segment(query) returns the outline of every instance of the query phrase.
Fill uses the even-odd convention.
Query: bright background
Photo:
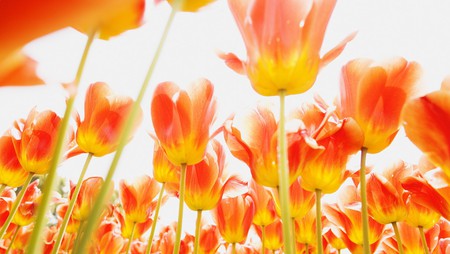
[[[401,56],[418,62],[423,66],[422,93],[438,89],[443,78],[450,73],[450,20],[448,16],[450,1],[392,1],[388,0],[372,1],[345,0],[338,2],[331,18],[322,48],[325,53],[355,29],[359,33],[339,57],[321,71],[314,87],[304,95],[287,97],[288,111],[311,99],[316,92],[331,103],[338,92],[340,68],[351,59],[365,57],[381,60],[395,56]],[[135,137],[126,148],[119,165],[115,179],[130,178],[144,174],[151,174],[153,143],[147,133],[152,131],[149,105],[153,89],[160,82],[173,81],[182,87],[201,77],[208,78],[214,84],[219,106],[219,112],[216,123],[216,128],[231,114],[262,101],[273,103],[277,113],[278,98],[262,97],[254,92],[245,76],[241,76],[230,70],[216,54],[217,50],[235,53],[244,60],[246,55],[244,45],[225,0],[219,0],[197,13],[179,13],[176,18],[145,97],[141,106],[144,112],[143,122]],[[118,93],[135,98],[141,85],[170,11],[168,4],[164,2],[157,6],[148,1],[144,25],[138,29],[127,32],[108,41],[96,40],[91,48],[76,103],[76,109],[83,115],[84,94],[89,84],[99,81],[106,82]],[[20,88],[0,87],[0,131],[6,131],[15,119],[24,118],[35,105],[40,110],[51,109],[63,115],[65,93],[59,84],[73,80],[87,37],[72,29],[65,29],[32,42],[26,48],[26,52],[40,63],[38,72],[48,84],[43,86]],[[406,138],[404,132],[400,131],[392,146],[376,156],[369,155],[368,162],[382,168],[398,158],[416,164],[421,154]],[[86,156],[82,155],[62,163],[59,174],[76,180]],[[109,167],[112,155],[92,160],[87,175],[104,175]],[[248,174],[248,168],[229,155],[229,169]],[[176,206],[167,206],[171,216],[164,217],[168,221],[175,220]],[[193,221],[187,218],[184,228],[192,232]]]

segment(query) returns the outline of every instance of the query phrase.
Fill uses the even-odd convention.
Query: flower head
[[[214,87],[207,79],[201,79],[193,84],[187,91],[181,90],[178,86],[173,83],[167,82],[159,84],[156,88],[151,103],[151,113],[154,129],[160,143],[168,158],[173,164],[178,165],[184,164],[191,165],[198,163],[202,160],[210,137],[210,127],[215,119],[216,109],[216,101],[213,95]]]
[[[247,61],[243,62],[232,54],[225,54],[221,55],[229,67],[242,74],[246,74],[250,80],[255,91],[264,96],[278,95],[280,90],[285,90],[287,94],[297,94],[307,91],[314,83],[320,69],[339,55],[349,41],[354,38],[354,34],[350,35],[333,49],[320,57],[320,52],[326,28],[336,3],[336,0],[288,0],[284,1],[270,0],[228,0],[229,6],[241,33],[247,49]]]
[[[8,186],[15,188],[16,187],[22,186],[25,182],[30,172],[24,170],[21,165],[17,157],[16,151],[15,151],[12,138],[9,131],[0,137],[0,184]]]

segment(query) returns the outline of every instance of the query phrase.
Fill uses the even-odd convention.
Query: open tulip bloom
[[[82,51],[70,81],[55,87],[63,92],[48,102],[60,101],[64,109],[43,105],[26,108],[27,117],[16,116],[0,137],[0,253],[60,253],[181,254],[351,253],[448,254],[450,250],[450,79],[445,78],[438,90],[420,94],[421,63],[398,56],[385,59],[356,58],[346,59],[344,48],[352,47],[357,32],[342,35],[341,42],[326,43],[338,0],[227,0],[225,12],[229,11],[229,24],[236,27],[236,40],[247,53],[242,59],[233,53],[209,53],[226,74],[227,66],[242,76],[257,97],[278,96],[279,104],[249,101],[247,107],[228,112],[221,104],[223,93],[234,74],[229,72],[230,79],[200,76],[188,85],[177,79],[181,71],[191,72],[191,65],[176,65],[185,61],[181,55],[168,59],[163,49],[166,41],[177,37],[169,33],[176,17],[195,19],[210,11],[210,5],[222,6],[214,0],[68,0],[64,1],[0,0],[0,92],[6,94],[14,90],[39,92],[39,86],[57,78],[40,74],[47,64],[40,55],[58,55],[49,46],[39,53],[34,52],[33,43],[47,43],[43,37],[65,28],[86,41]],[[108,43],[123,42],[140,35],[146,29],[158,40],[136,98],[116,92],[114,79],[92,80],[92,73],[103,67],[89,58],[100,54],[91,54]],[[331,103],[315,93],[311,101],[299,100],[319,81],[325,66],[339,63],[337,56],[344,60],[336,74],[341,78],[327,84],[338,91]],[[423,153],[420,163],[402,158],[400,152],[390,150],[403,128],[407,138]],[[366,161],[366,155],[385,156],[386,151],[400,158],[387,166],[377,161]],[[120,69],[122,91],[134,91],[135,83],[126,70]],[[156,18],[165,10],[170,12],[159,39]],[[111,164],[104,175],[99,162],[87,175],[87,169],[93,157]],[[118,52],[108,54],[107,61],[123,63]],[[170,72],[158,69],[159,58],[170,65]],[[72,165],[83,155],[86,161],[79,171]],[[201,30],[197,27],[184,26],[185,36]],[[361,165],[354,167],[352,157],[360,151]],[[60,65],[72,66],[73,58],[67,57]],[[141,73],[134,58],[129,68]],[[15,102],[3,110],[19,109],[20,104]],[[132,156],[132,162],[119,163],[123,156]],[[146,171],[133,180],[127,180],[139,170]],[[182,43],[170,43],[171,47],[194,46]],[[83,96],[81,108],[75,103],[78,95]],[[137,146],[139,141],[148,144],[149,150]],[[70,174],[79,176],[69,181],[62,177]],[[206,53],[203,41],[199,41],[199,49]],[[142,131],[150,134],[139,140]],[[227,34],[220,28],[216,28],[220,35]],[[21,97],[18,102],[28,105]],[[115,177],[116,170],[123,174]]]

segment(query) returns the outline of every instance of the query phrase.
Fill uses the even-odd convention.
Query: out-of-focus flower
[[[334,248],[338,250],[346,249],[348,247],[347,246],[343,240],[345,234],[341,229],[334,225],[330,225],[332,226],[328,226],[324,227],[323,232],[323,236],[330,245]]]
[[[76,118],[78,127],[76,135],[76,139],[78,147],[71,151],[69,156],[84,152],[91,153],[95,156],[102,156],[114,152],[117,148],[119,144],[119,139],[125,123],[131,111],[134,101],[129,97],[114,94],[108,85],[102,82],[98,82],[90,85],[86,93],[85,105],[85,112],[83,121],[78,117]],[[131,139],[134,132],[140,124],[142,116],[142,112],[140,109],[139,114],[133,126],[133,130],[128,138]]]
[[[133,239],[138,239],[149,230],[153,223],[153,221],[151,215],[150,215],[142,222],[137,222],[132,220],[127,217],[127,214],[122,214],[120,210],[116,208],[114,210],[114,216],[118,222],[118,226],[120,229],[121,234],[123,238],[128,239],[132,236],[132,232],[133,234]],[[134,232],[133,232],[133,228],[134,228]]]
[[[314,192],[317,188],[324,193],[334,193],[348,176],[346,167],[349,156],[360,150],[363,140],[363,135],[361,130],[353,119],[349,118],[339,119],[333,111],[321,101],[318,105],[310,104],[304,104],[293,112],[291,118],[303,123],[304,127],[299,129],[298,135],[306,135],[315,140],[314,146],[311,146],[309,140],[305,138],[299,139],[296,143],[299,147],[297,152],[299,172],[302,179],[302,187],[306,190]]]
[[[412,174],[412,168],[402,161],[399,161],[390,166],[383,171],[382,174],[374,173],[370,174],[367,180],[367,201],[369,214],[378,222],[382,224],[387,224],[395,222],[400,222],[405,220],[407,216],[407,210],[404,198],[403,196],[404,190],[401,184],[401,180],[405,177]]]
[[[177,224],[175,221],[174,223],[167,225],[160,230],[158,242],[153,246],[158,246],[157,250],[162,254],[168,254],[173,253],[174,244],[175,240],[176,228]],[[193,243],[194,237],[186,233],[185,238],[181,240],[179,253],[182,254],[187,254],[192,253]]]
[[[338,204],[325,204],[323,208],[325,215],[329,221],[340,228],[344,232],[351,242],[362,247],[363,242],[362,231],[361,201],[357,193],[356,187],[350,185],[344,187],[338,195]],[[376,247],[383,233],[384,225],[377,222],[371,217],[369,217],[369,243],[372,248]],[[349,248],[351,247],[347,244]]]
[[[402,186],[411,193],[412,197],[414,201],[420,204],[430,208],[441,214],[445,219],[450,219],[450,181],[442,170],[438,169],[434,169],[423,174],[423,177],[419,176],[409,176],[402,180]]]
[[[160,83],[156,88],[151,103],[151,113],[154,129],[160,143],[168,158],[173,164],[178,165],[184,164],[191,165],[198,163],[202,160],[210,137],[210,127],[215,119],[216,111],[216,101],[213,96],[214,86],[206,79],[197,80],[187,91],[181,90],[176,84],[169,82]]]
[[[72,214],[73,218],[80,221],[84,221],[88,219],[91,213],[91,209],[94,205],[97,200],[95,200],[101,188],[104,181],[101,177],[91,177],[83,180],[78,197],[74,206]],[[112,190],[111,188],[110,194],[112,194]],[[73,193],[71,191],[71,196]]]
[[[0,185],[4,185],[15,188],[16,187],[22,186],[25,182],[30,172],[24,170],[21,165],[17,157],[12,138],[10,133],[8,132],[1,136],[0,139]]]
[[[231,197],[222,199],[217,206],[213,211],[213,214],[222,237],[226,242],[231,243],[240,243],[244,241],[247,237],[248,232],[252,223],[253,217],[255,212],[254,203],[251,197],[247,194],[243,194],[235,197]]]
[[[401,122],[401,113],[405,103],[413,96],[422,70],[417,62],[409,62],[402,58],[394,58],[382,63],[376,63],[369,59],[356,59],[349,62],[342,68],[340,88],[340,97],[337,102],[338,107],[343,117],[352,117],[360,126],[364,134],[364,142],[363,147],[367,148],[369,153],[377,153],[388,147],[398,132]]]
[[[203,225],[200,231],[199,248],[198,250],[200,254],[210,254],[217,253],[217,249],[219,248],[220,240],[221,240],[220,233],[216,225]]]
[[[280,2],[275,0],[252,0],[248,1],[230,0],[228,2],[245,43],[247,51],[247,61],[242,61],[233,54],[222,54],[221,56],[229,67],[239,73],[247,75],[250,80],[255,91],[264,96],[278,95],[281,90],[285,90],[287,94],[297,94],[307,91],[314,83],[320,69],[337,57],[343,50],[347,43],[352,40],[355,34],[351,34],[334,48],[320,57],[320,52],[327,25],[336,3],[336,0],[289,0]]]
[[[203,7],[215,1],[216,0],[167,0],[167,1],[171,6],[176,7],[177,4],[180,4],[180,6],[177,6],[179,11],[190,12],[196,12]],[[159,2],[163,0],[161,0],[156,0],[156,2]]]
[[[25,55],[20,51],[9,54],[6,59],[0,59],[0,86],[12,86],[33,85],[37,85],[42,84],[45,82],[39,78],[36,73],[37,62],[29,57]]]
[[[440,90],[428,94],[422,97],[412,100],[406,104],[403,114],[405,131],[408,137],[426,156],[431,162],[442,169],[450,179],[450,137],[447,126],[450,122],[450,108],[447,102],[450,100],[450,77],[443,81],[443,82]]]
[[[257,183],[252,178],[249,183],[249,194],[252,198],[254,202],[255,208],[255,213],[253,219],[253,224],[260,226],[266,226],[272,223],[277,219],[277,215],[275,205],[275,201],[270,191]]]
[[[19,161],[23,168],[30,173],[37,174],[45,174],[48,170],[53,157],[57,139],[57,135],[61,122],[61,118],[51,111],[38,112],[37,110],[33,109],[29,114],[26,120],[21,119],[15,122],[14,126],[11,130],[11,134],[13,138],[14,147]]]
[[[138,178],[131,184],[124,180],[121,180],[119,185],[120,191],[119,193],[122,206],[124,210],[127,219],[135,223],[141,223],[147,221],[156,206],[156,202],[155,198],[158,194],[161,188],[158,182],[154,179],[147,175]]]
[[[259,236],[262,237],[262,230],[266,231],[265,232],[264,242],[265,246],[266,249],[274,251],[280,249],[283,245],[284,244],[283,239],[282,227],[282,223],[281,219],[277,218],[276,217],[275,221],[268,225],[260,226],[255,227],[256,230]]]
[[[405,223],[398,223],[398,227],[400,238],[402,239],[403,253],[410,254],[423,253],[424,249],[422,245],[422,242],[418,240],[421,237],[418,229],[409,225]],[[427,231],[426,230],[425,236],[427,247],[430,251],[430,253],[435,253],[434,251],[438,243],[439,237],[438,239],[439,229],[438,225],[434,227]],[[382,243],[379,248],[380,253],[398,253],[398,244],[395,237],[392,233],[392,235],[383,239]]]
[[[217,140],[212,140],[211,145],[207,149],[206,153],[202,161],[194,165],[189,165],[186,170],[186,179],[185,202],[188,207],[193,211],[204,210],[211,210],[216,206],[226,189],[230,189],[237,188],[239,184],[244,185],[236,176],[227,177],[224,173],[225,161],[225,152],[221,144]]]
[[[238,113],[224,123],[224,137],[228,147],[233,155],[240,160],[247,164],[250,169],[253,179],[259,184],[268,187],[277,187],[279,183],[278,176],[277,141],[277,131],[278,125],[274,115],[268,105],[259,104],[255,109],[249,109]],[[290,166],[290,182],[293,182],[298,176],[297,170]],[[290,158],[298,155],[292,153],[288,153],[289,163],[296,158]]]
[[[294,181],[289,188],[289,200],[290,214],[292,218],[300,219],[307,215],[315,204],[315,193],[304,189],[301,185],[302,181],[301,176]],[[279,216],[281,216],[279,193],[277,190],[273,189],[272,192],[275,198],[276,210]]]
[[[13,218],[12,222],[21,227],[26,226],[30,224],[34,221],[36,215],[37,209],[40,199],[41,192],[38,186],[39,182],[40,181],[36,180],[30,184],[29,184],[25,191],[25,193],[16,213]]]
[[[11,249],[11,253],[18,253],[16,254],[22,253],[26,253],[26,248],[27,248],[30,237],[33,231],[33,226],[24,226],[17,229],[18,231],[16,236],[14,242],[10,243],[12,244]]]
[[[295,241],[298,243],[307,244],[310,246],[316,246],[316,222],[315,209],[316,208],[312,209],[304,216],[295,220]]]
[[[66,233],[71,234],[75,233],[78,231],[80,223],[80,221],[73,218],[73,216],[70,216],[69,221],[66,228]],[[58,217],[59,222],[62,222],[63,218],[64,218],[68,208],[68,204],[67,202],[57,206],[56,210],[56,214]]]

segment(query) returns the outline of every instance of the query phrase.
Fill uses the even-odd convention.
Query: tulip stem
[[[69,194],[70,202],[66,212],[61,225],[59,229],[59,232],[52,251],[52,254],[57,254],[59,250],[68,224],[75,205],[77,199],[79,194],[84,177],[93,155],[92,153],[89,153],[86,158],[84,165],[80,174],[79,177],[77,184],[71,198]]]
[[[309,254],[309,244],[307,243],[305,243],[305,254]]]
[[[182,224],[183,218],[184,198],[185,187],[186,171],[186,164],[181,164],[180,178],[179,197],[179,202],[178,219],[177,223],[176,236],[174,245],[173,254],[178,254],[179,252],[180,244],[181,240]]]
[[[267,228],[263,225],[261,226],[262,230],[261,240],[262,244],[261,253],[264,254],[265,254],[265,228]]]
[[[316,232],[317,248],[317,252],[318,254],[322,254],[323,253],[322,236],[322,223],[321,219],[322,215],[321,210],[321,196],[322,194],[320,189],[316,189],[315,191],[316,195]]]
[[[130,252],[131,246],[135,232],[136,226],[136,222],[134,222],[132,228],[131,234],[130,235],[129,240],[127,245],[126,254],[129,254]]]
[[[390,224],[392,224],[396,238],[398,249],[399,254],[403,254],[404,253],[401,238],[398,227],[397,222],[393,222]]]
[[[0,187],[0,196],[4,190],[5,190],[6,186],[5,184],[1,184]]]
[[[12,248],[13,245],[15,240],[16,240],[18,233],[20,229],[20,226],[17,226],[15,230],[14,234],[6,251],[5,254],[8,254]]]
[[[295,253],[294,250],[293,239],[291,239],[292,226],[290,213],[289,202],[289,171],[287,157],[287,146],[286,142],[285,121],[285,104],[286,90],[279,90],[280,106],[280,116],[278,134],[278,152],[279,170],[278,174],[279,180],[280,200],[281,212],[281,218],[283,222],[283,235],[285,250],[285,254],[291,254]]]
[[[194,254],[197,254],[198,252],[199,243],[200,233],[201,226],[202,210],[198,210],[197,213],[196,225],[195,234],[194,252]]]
[[[163,196],[164,193],[165,183],[162,183],[162,185],[160,191],[154,216],[152,223],[152,227],[148,242],[146,250],[146,254],[150,254],[152,246],[152,244],[155,232],[156,232],[156,227],[158,219]]]
[[[66,108],[58,133],[54,154],[46,179],[40,203],[38,208],[37,217],[28,247],[27,252],[31,254],[37,253],[41,253],[43,241],[42,240],[42,234],[47,218],[48,207],[53,194],[53,190],[55,187],[57,173],[57,169],[63,153],[66,139],[66,134],[69,128],[69,122],[72,117],[72,112],[77,92],[90,48],[97,33],[97,29],[95,27],[89,35],[78,68],[73,85],[76,91],[69,91],[69,97],[66,103]]]
[[[361,210],[362,215],[363,237],[363,244],[364,254],[369,254],[371,253],[369,241],[369,230],[367,202],[366,178],[366,166],[367,148],[363,147],[361,149],[361,153],[360,176],[360,192],[362,207],[362,212]]]
[[[23,186],[19,193],[19,194],[14,202],[14,204],[8,216],[1,229],[0,234],[0,239],[2,239],[6,231],[13,219],[19,207],[26,192],[26,190],[32,179],[34,175],[33,173],[30,173]]]
[[[78,248],[79,253],[86,253],[87,244],[90,240],[92,235],[98,224],[98,221],[105,205],[112,181],[114,175],[125,146],[129,140],[129,136],[133,129],[133,125],[139,114],[140,105],[142,101],[159,58],[163,47],[178,9],[177,8],[173,8],[166,24],[161,38],[157,47],[157,49],[150,65],[148,69],[144,80],[135,102],[128,117],[125,122],[125,125],[119,139],[119,144],[111,164],[104,182],[101,188],[87,224],[83,237]],[[181,2],[182,0],[177,1]]]
[[[232,254],[236,254],[236,243],[232,243]]]
[[[422,226],[418,226],[421,237],[421,240],[423,248],[425,254],[429,254],[430,253],[428,248],[425,236],[423,227]]]

